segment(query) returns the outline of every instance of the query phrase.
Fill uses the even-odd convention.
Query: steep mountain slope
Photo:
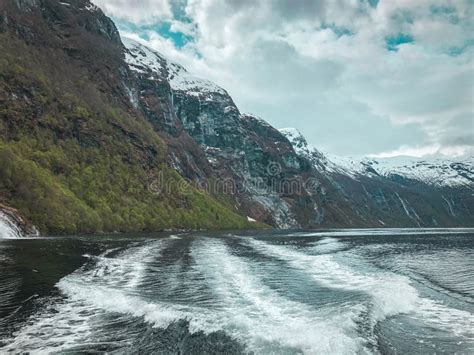
[[[168,228],[237,228],[250,226],[246,219],[235,213],[235,209],[226,199],[198,191],[167,165],[168,153],[167,143],[144,116],[130,101],[130,91],[135,90],[136,80],[124,60],[123,45],[113,22],[88,1],[14,0],[0,2],[0,177],[0,202],[15,208],[44,233],[80,233],[84,232],[157,230]],[[162,190],[153,188],[159,181],[166,181],[172,188]]]
[[[313,148],[309,147],[303,135],[293,127],[280,130],[289,140],[300,155],[309,158],[316,170],[329,177],[332,185],[337,187],[340,196],[345,199],[350,200],[354,207],[365,214],[381,226],[401,226],[405,225],[426,227],[447,226],[473,226],[474,208],[474,161],[473,157],[455,161],[450,161],[437,159],[425,160],[403,157],[391,159],[355,158],[349,158],[326,155]]]
[[[179,146],[171,153],[171,164],[184,176],[195,181],[205,182],[214,179],[209,188],[221,190],[235,198],[239,209],[244,215],[283,228],[301,226],[297,215],[299,210],[307,207],[307,202],[297,200],[307,192],[302,191],[296,196],[277,189],[283,179],[298,175],[310,168],[307,162],[297,156],[288,141],[275,129],[254,116],[241,114],[231,98],[225,90],[206,80],[193,77],[182,67],[167,60],[161,55],[130,39],[124,39],[124,43],[127,48],[126,59],[132,71],[137,74],[140,84],[140,94],[133,99],[157,128],[168,133],[168,142],[174,137],[181,137],[183,130],[192,137],[204,154],[205,162],[201,158],[197,149],[193,152],[179,150]],[[277,169],[272,172],[267,171],[273,166]],[[167,114],[158,116],[160,111]]]

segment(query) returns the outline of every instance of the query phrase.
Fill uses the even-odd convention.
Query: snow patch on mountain
[[[163,55],[132,39],[128,38],[122,37],[122,41],[127,49],[125,53],[125,59],[131,70],[142,74],[147,72],[153,77],[154,73],[158,73],[168,81],[172,90],[185,92],[190,95],[216,94],[223,95],[227,95],[227,92],[222,88],[208,80],[199,78],[190,74],[185,68],[180,65],[169,60]]]
[[[310,148],[305,138],[301,133],[300,131],[295,128],[289,127],[287,128],[283,128],[279,130],[290,142],[292,145],[296,153],[302,155],[309,155],[310,153]]]
[[[147,47],[134,40],[127,38],[122,37],[122,42],[129,51],[125,51],[125,59],[131,70],[141,73],[145,73],[147,70],[153,72],[158,72],[163,73],[165,69],[166,65],[166,59],[157,52],[153,51]]]

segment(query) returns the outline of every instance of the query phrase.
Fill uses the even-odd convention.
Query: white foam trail
[[[338,239],[329,237],[327,237],[320,240],[316,243],[317,245],[334,244],[341,244]]]
[[[337,238],[326,237],[312,244],[312,246],[311,251],[318,254],[322,254],[329,253],[337,251],[339,251],[346,248],[345,244],[340,242]]]
[[[89,285],[70,281],[71,280],[62,280],[58,286],[68,296],[71,301],[82,302],[101,310],[111,312],[116,312],[130,315],[136,317],[143,317],[145,321],[150,323],[156,326],[165,327],[174,321],[185,318],[190,316],[189,307],[176,305],[167,305],[164,303],[152,303],[137,296],[132,295],[120,290],[112,290],[108,287],[102,286]]]
[[[474,347],[474,315],[468,312],[450,307],[430,299],[424,298],[420,298],[417,306],[416,313],[419,314],[424,322],[439,329],[443,329],[450,332],[458,337],[467,339]]]
[[[469,337],[473,336],[474,322],[474,317],[468,312],[451,308],[433,300],[421,297],[416,289],[411,285],[408,277],[388,272],[370,272],[365,273],[356,271],[349,267],[342,264],[336,260],[334,255],[311,255],[283,246],[269,244],[252,239],[247,242],[258,251],[285,261],[295,268],[305,272],[319,284],[331,288],[363,292],[371,296],[374,307],[373,321],[380,321],[386,317],[404,313],[411,313],[420,315],[425,322],[435,323],[443,328],[456,334],[465,334]]]
[[[68,297],[63,301],[54,303],[40,314],[33,315],[28,324],[18,331],[2,350],[9,351],[38,351],[46,353],[61,351],[85,342],[91,337],[93,325],[100,321],[100,316],[108,312],[117,312],[137,317],[143,317],[145,321],[157,326],[166,326],[176,320],[188,317],[190,313],[186,308],[175,305],[171,306],[161,303],[151,303],[135,295],[136,288],[143,279],[146,263],[157,257],[164,241],[159,240],[141,247],[132,248],[115,257],[106,257],[115,250],[109,250],[98,257],[97,266],[87,271],[80,269],[60,280],[56,286]]]
[[[97,277],[104,279],[98,282],[104,282],[107,287],[118,287],[125,288],[131,292],[135,291],[137,286],[142,282],[146,268],[147,263],[152,261],[159,256],[164,243],[161,239],[160,241],[155,241],[144,246],[131,248],[122,253],[119,257],[113,258],[101,257],[92,273],[81,274],[82,279],[86,284],[88,281],[97,283]]]
[[[318,311],[304,304],[287,299],[263,284],[259,280],[259,275],[249,267],[247,262],[233,255],[221,240],[201,240],[192,251],[198,269],[205,277],[211,289],[217,294],[221,315],[216,317],[214,324],[245,343],[249,348],[257,353],[277,351],[281,351],[281,347],[297,349],[306,353],[353,353],[363,349],[364,340],[357,337],[355,321],[360,310],[341,305],[336,309],[322,309]]]
[[[38,354],[47,354],[64,350],[76,345],[80,344],[91,335],[91,324],[95,319],[104,313],[98,309],[92,308],[87,304],[80,302],[67,302],[63,303],[56,303],[49,306],[40,314],[34,314],[23,328],[13,334],[13,339],[6,340],[7,345],[1,349],[6,353],[10,352],[15,353],[19,351]],[[60,302],[57,299],[52,302]]]
[[[195,267],[204,275],[221,301],[217,309],[211,309],[162,303],[142,298],[133,292],[139,284],[136,279],[142,277],[142,268],[136,266],[139,260],[146,261],[150,254],[155,254],[148,248],[128,251],[119,258],[101,257],[95,269],[85,273],[77,272],[64,278],[58,283],[58,287],[68,296],[68,301],[77,304],[86,304],[101,311],[116,312],[142,318],[147,322],[160,327],[165,327],[175,320],[186,319],[190,322],[190,332],[202,330],[206,333],[219,330],[224,330],[259,352],[273,345],[277,350],[280,346],[295,348],[309,353],[320,352],[350,353],[362,347],[363,339],[357,338],[354,321],[357,317],[357,310],[349,309],[341,315],[342,306],[335,312],[316,312],[303,304],[293,302],[282,297],[260,283],[245,262],[231,255],[222,241],[207,239],[198,243],[191,253],[197,263]],[[79,339],[71,339],[68,344],[79,341]]]
[[[1,350],[6,352],[22,350],[26,352],[43,353],[59,352],[85,343],[98,341],[95,337],[95,331],[100,330],[105,326],[101,318],[108,313],[113,312],[125,314],[135,317],[143,317],[144,321],[148,322],[154,326],[165,327],[176,320],[188,317],[190,313],[186,309],[180,310],[178,306],[168,306],[164,304],[147,302],[139,297],[130,295],[122,291],[113,291],[105,287],[90,285],[83,285],[64,280],[60,286],[61,290],[69,297],[64,303],[55,303],[41,314],[33,317],[27,325],[14,334],[14,338]]]
[[[268,244],[257,240],[249,240],[250,245],[259,251],[288,262],[294,267],[307,273],[316,281],[325,287],[364,292],[370,294],[373,298],[376,309],[376,316],[378,320],[382,319],[386,316],[413,311],[416,306],[416,301],[418,297],[418,292],[409,283],[408,278],[389,273],[381,273],[365,274],[357,272],[337,262],[334,255],[310,255],[281,246]]]

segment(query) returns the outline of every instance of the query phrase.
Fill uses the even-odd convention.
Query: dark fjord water
[[[298,353],[351,354],[474,353],[474,232],[470,230],[388,230],[356,231],[272,232],[215,234],[207,233],[177,235],[89,237],[13,240],[0,239],[0,353],[17,352],[46,353],[108,352],[113,353]]]

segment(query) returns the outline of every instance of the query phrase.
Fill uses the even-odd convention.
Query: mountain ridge
[[[428,184],[440,186],[453,186],[464,185],[472,188],[474,183],[474,157],[442,158],[421,158],[406,156],[400,156],[388,158],[379,158],[367,156],[339,156],[334,154],[324,153],[310,146],[301,132],[294,127],[279,129],[292,143],[296,151],[300,154],[309,156],[313,154],[317,155],[324,162],[326,171],[331,172],[337,171],[345,173],[353,177],[370,173],[387,176],[394,175],[399,175]]]

